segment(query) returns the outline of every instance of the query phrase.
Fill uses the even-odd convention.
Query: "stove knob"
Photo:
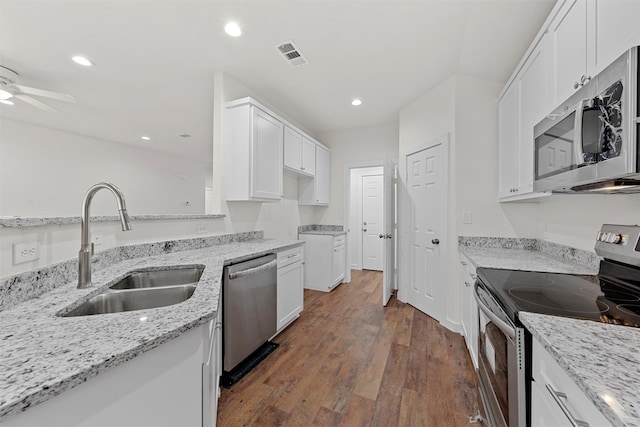
[[[603,232],[601,236],[600,237],[600,241],[603,242],[608,242],[608,239],[611,233],[607,232]]]
[[[612,234],[609,241],[611,242],[609,243],[617,244],[621,243],[622,239],[622,238],[621,234],[616,233],[612,233]]]

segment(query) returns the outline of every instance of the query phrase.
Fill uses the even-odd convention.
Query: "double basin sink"
[[[95,296],[68,312],[60,315],[64,317],[70,317],[114,313],[167,306],[185,301],[191,297],[204,270],[203,266],[182,266],[162,269],[146,270],[137,270],[127,273],[125,277],[113,284],[104,292]]]

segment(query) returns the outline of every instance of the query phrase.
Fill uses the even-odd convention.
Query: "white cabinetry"
[[[636,0],[566,0],[551,24],[549,30],[553,43],[553,58],[554,106],[561,104],[586,82],[630,48],[640,43],[640,2]]]
[[[334,236],[326,234],[300,234],[299,239],[306,242],[305,249],[306,258],[304,272],[304,288],[324,291],[330,291],[344,279],[345,275],[345,243],[346,239],[344,234],[338,236]]]
[[[315,163],[316,167],[314,179],[309,179],[301,178],[299,182],[299,205],[328,205],[330,197],[330,175],[331,171],[330,160],[330,152],[326,149],[319,145],[315,145]]]
[[[284,132],[284,166],[286,170],[302,175],[313,177],[315,174],[316,164],[316,154],[315,150],[316,144],[294,129],[285,125]]]
[[[531,427],[544,427],[553,426],[557,427],[581,425],[578,421],[586,422],[591,426],[605,427],[612,425],[597,408],[593,403],[579,388],[538,341],[533,339],[533,359],[531,397]]]
[[[227,104],[227,115],[225,141],[225,151],[228,165],[225,175],[226,200],[234,201],[280,201],[282,196],[283,166],[283,136],[284,126],[281,121],[251,103],[250,97]]]
[[[584,83],[587,78],[587,0],[567,0],[550,26],[549,31],[552,43],[554,97],[554,105],[562,103],[579,88],[580,82]]]
[[[211,321],[126,362],[102,373],[51,399],[1,423],[2,427],[44,426],[55,427],[147,426],[170,427],[178,426],[207,427],[215,425],[216,417],[217,388],[216,369],[220,356],[215,337],[215,322]]]
[[[474,287],[476,275],[474,266],[462,253],[460,255],[462,286],[461,317],[463,333],[467,348],[469,352],[475,369],[478,369],[478,336],[479,332],[478,319],[478,312],[477,303],[474,297]]]
[[[279,332],[299,316],[303,309],[304,262],[303,247],[298,247],[287,251],[279,252],[277,256],[278,261],[277,280],[277,331]]]

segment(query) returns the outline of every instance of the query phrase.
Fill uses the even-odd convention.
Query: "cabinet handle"
[[[466,266],[467,264],[467,262],[460,260],[462,261],[460,261],[463,266]]]
[[[301,167],[301,170],[305,170],[305,168],[303,167]]]
[[[466,279],[464,282],[465,286],[470,287],[471,285]]]
[[[578,89],[581,85],[577,82],[575,82],[573,86],[574,89]]]
[[[568,399],[565,393],[554,390],[550,384],[546,384],[547,389],[556,403],[558,405],[573,427],[589,427],[589,423],[581,420],[576,419],[571,413],[568,408],[565,404],[561,399]]]
[[[469,274],[472,279],[475,280],[477,278],[477,274],[473,273],[471,273]]]

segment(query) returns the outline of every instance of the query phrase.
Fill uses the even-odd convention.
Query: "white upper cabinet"
[[[284,134],[284,166],[286,170],[302,175],[311,176],[315,176],[315,148],[316,144],[297,131],[285,125]]]
[[[314,176],[316,169],[316,144],[312,141],[303,136],[302,139],[302,166],[301,168],[304,173]]]
[[[529,56],[523,65],[517,78],[500,100],[498,105],[499,137],[499,201],[513,201],[538,198],[548,194],[533,192],[534,145],[533,128],[545,115],[551,104],[549,100],[549,79],[550,70],[548,63],[549,50],[546,43],[548,39],[544,36],[531,52]]]
[[[564,101],[579,88],[581,84],[586,82],[588,77],[587,70],[587,9],[586,0],[567,0],[559,12],[558,16],[552,21],[549,31],[552,42],[554,98],[554,106]]]
[[[225,151],[227,158],[227,169],[225,176],[226,199],[232,201],[280,201],[282,196],[283,176],[283,140],[284,124],[277,119],[249,102],[237,102],[229,103],[227,110],[227,119],[225,142]]]
[[[595,75],[611,63],[632,46],[640,45],[640,0],[590,0],[587,4],[587,14],[589,34],[588,45],[594,46],[588,58],[589,74]]]
[[[330,194],[330,151],[319,145],[315,145],[315,177],[312,179],[300,178],[299,183],[299,205],[316,205],[325,206],[329,204]]]

